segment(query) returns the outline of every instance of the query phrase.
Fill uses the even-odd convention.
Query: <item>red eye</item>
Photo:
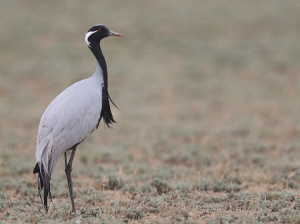
[[[98,29],[99,32],[103,31],[101,30],[103,29]]]

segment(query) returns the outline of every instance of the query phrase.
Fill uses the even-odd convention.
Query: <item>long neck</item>
[[[109,101],[110,101],[116,106],[110,98],[108,91],[107,79],[108,79],[107,71],[107,67],[105,59],[101,50],[100,45],[99,43],[90,43],[90,48],[93,53],[94,54],[99,66],[102,70],[103,80],[104,85],[102,87],[102,107],[99,120],[97,126],[96,124],[96,128],[98,128],[99,123],[102,117],[103,117],[104,121],[108,127],[110,127],[109,125],[115,122],[110,108],[110,104]]]
[[[104,86],[107,92],[108,88],[108,84],[107,82],[108,78],[107,71],[107,67],[106,62],[99,43],[91,43],[90,45],[90,49],[93,53],[98,63],[98,64],[102,70]]]

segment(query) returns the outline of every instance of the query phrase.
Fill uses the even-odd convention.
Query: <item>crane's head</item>
[[[111,36],[119,36],[121,37],[122,35],[118,33],[112,31],[108,29],[108,27],[104,25],[100,24],[93,26],[85,35],[85,40],[89,48],[91,43],[95,43],[99,44],[100,40],[106,37]]]

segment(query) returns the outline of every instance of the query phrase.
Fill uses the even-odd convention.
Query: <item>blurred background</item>
[[[203,191],[223,192],[232,187],[233,179],[235,191],[263,192],[280,191],[287,188],[298,189],[300,182],[299,138],[300,134],[299,98],[300,92],[300,3],[296,1],[267,0],[263,1],[218,0],[158,1],[115,0],[111,1],[17,1],[1,0],[0,8],[0,190],[14,197],[23,192],[37,199],[37,191],[32,171],[35,165],[35,147],[39,121],[48,104],[63,90],[77,81],[90,77],[95,72],[96,62],[84,40],[84,35],[93,25],[101,23],[122,34],[123,38],[105,38],[101,44],[108,66],[110,96],[120,109],[112,108],[117,123],[110,129],[106,128],[102,121],[98,129],[82,143],[77,151],[73,168],[75,192],[88,187],[92,189],[113,189],[139,191],[148,187],[150,192],[160,192],[159,184],[168,183],[169,189],[188,187],[201,182]],[[64,199],[65,205],[69,203],[63,160],[62,158],[55,168],[52,180],[54,198]],[[113,187],[108,180],[115,180]]]

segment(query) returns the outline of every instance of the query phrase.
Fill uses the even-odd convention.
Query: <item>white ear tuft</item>
[[[85,36],[85,40],[88,46],[91,47],[90,44],[90,42],[88,40],[89,36],[96,32],[97,32],[97,30],[95,31],[91,31],[86,33]]]

